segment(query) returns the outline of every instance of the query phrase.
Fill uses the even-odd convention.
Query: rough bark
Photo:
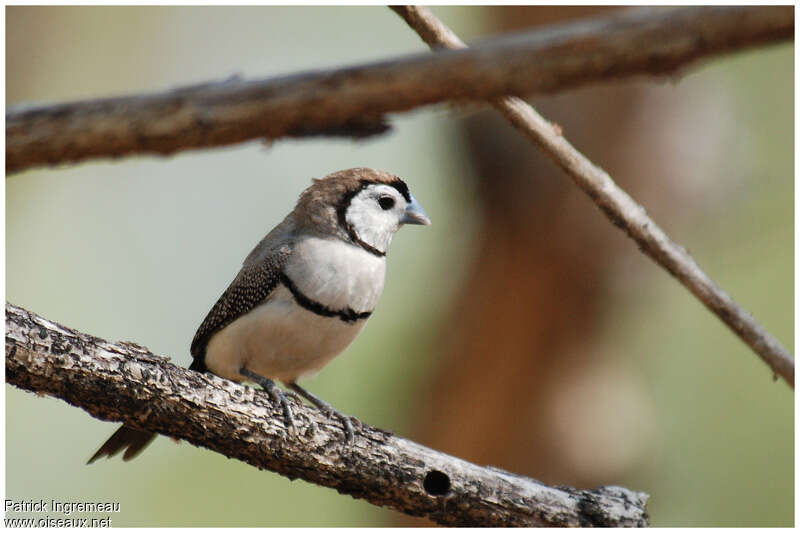
[[[31,107],[12,107],[6,114],[6,169],[8,174],[32,167],[80,161],[91,158],[144,154],[168,155],[183,150],[225,145],[253,139],[325,135],[366,136],[387,131],[386,114],[446,101],[481,100],[507,95],[523,95],[567,89],[592,82],[642,74],[661,75],[673,72],[700,58],[793,37],[793,7],[731,7],[719,6],[637,10],[494,39],[471,49],[410,56],[385,62],[256,81],[233,79],[159,93]]]
[[[563,135],[560,127],[547,121],[529,104],[517,97],[505,97],[491,100],[492,105],[516,128],[544,151],[585,192],[610,220],[636,242],[640,249],[665,269],[689,290],[759,356],[771,369],[776,376],[780,376],[794,388],[794,361],[792,355],[744,309],[740,306],[705,273],[684,248],[673,241],[647,214],[645,209],[616,184],[610,175],[573,147]],[[402,6],[393,8],[430,46],[457,49],[467,46],[425,7]]]
[[[60,398],[100,419],[121,422],[132,427],[159,432],[287,476],[302,479],[415,516],[425,516],[443,525],[501,526],[647,526],[646,494],[612,486],[589,490],[547,486],[535,480],[490,467],[480,467],[369,426],[357,426],[353,443],[345,444],[340,421],[310,407],[295,402],[294,411],[299,428],[296,437],[286,434],[281,407],[274,405],[267,394],[215,376],[179,368],[141,346],[125,342],[112,343],[56,324],[22,308],[6,303],[6,380],[17,387]]]

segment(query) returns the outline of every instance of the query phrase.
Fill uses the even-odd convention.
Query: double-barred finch
[[[316,406],[341,418],[347,439],[353,439],[353,430],[349,417],[340,414],[327,403],[297,385],[298,379],[315,373],[347,347],[361,330],[374,309],[383,290],[386,265],[385,255],[396,231],[405,224],[430,224],[429,218],[401,179],[387,172],[366,168],[354,168],[334,173],[313,182],[301,195],[294,210],[262,239],[246,258],[240,271],[202,322],[191,344],[192,363],[190,369],[214,374],[237,382],[250,381],[261,385],[283,407],[288,429],[295,427],[292,412],[283,392],[272,380],[278,380]],[[125,449],[124,460],[133,458],[152,441],[156,434],[122,426],[101,446],[88,463],[104,456],[110,457]]]

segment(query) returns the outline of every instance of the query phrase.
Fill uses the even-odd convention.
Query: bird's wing
[[[190,369],[205,371],[205,351],[210,338],[217,332],[241,316],[247,313],[265,301],[279,283],[280,275],[284,265],[291,252],[289,247],[285,246],[273,250],[260,260],[254,261],[249,257],[236,277],[214,305],[198,329],[191,344],[191,353],[194,359]]]

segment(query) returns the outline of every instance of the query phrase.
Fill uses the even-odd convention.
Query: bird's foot
[[[295,383],[288,383],[287,386],[294,391],[331,417],[341,419],[343,426],[343,430],[345,434],[345,441],[350,445],[354,439],[354,429],[351,421],[351,417],[347,416],[335,409],[332,405],[306,390]],[[357,421],[359,425],[361,421]]]
[[[345,443],[351,444],[354,440],[354,430],[353,425],[351,421],[351,417],[344,414],[329,406],[328,405],[329,409],[321,408],[329,416],[335,418],[339,418],[342,422],[343,426],[343,430],[345,434]]]
[[[287,432],[290,436],[294,437],[298,434],[292,409],[286,396],[282,390],[270,379],[264,377],[252,372],[246,368],[242,368],[239,372],[241,375],[251,380],[263,388],[270,396],[273,401],[281,406],[283,410],[285,423]]]

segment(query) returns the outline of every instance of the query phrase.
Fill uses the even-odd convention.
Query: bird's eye
[[[380,206],[383,210],[388,210],[394,207],[395,203],[395,201],[392,197],[388,196],[384,196],[380,198],[379,198],[378,202]]]

